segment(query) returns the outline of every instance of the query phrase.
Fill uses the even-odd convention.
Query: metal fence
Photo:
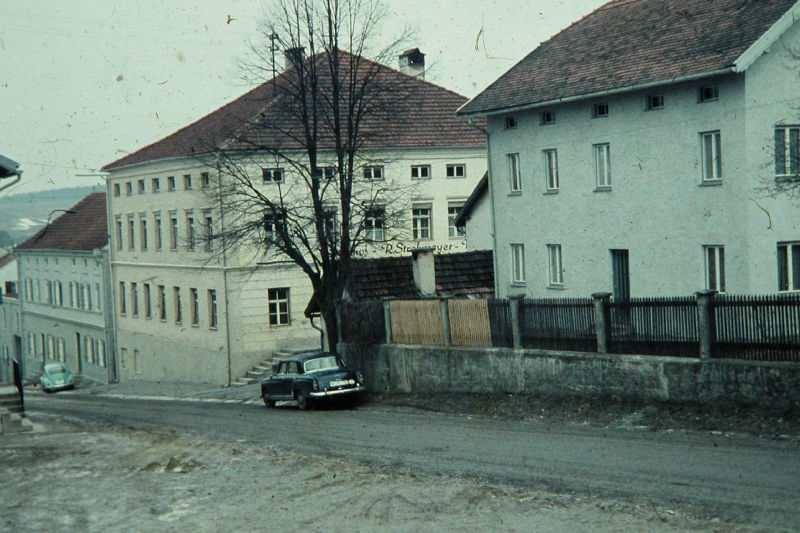
[[[696,297],[648,298],[613,301],[607,295],[584,299],[466,300],[423,300],[351,303],[341,306],[342,338],[345,342],[381,343],[386,341],[384,306],[389,308],[392,343],[414,344],[547,349],[628,354],[745,359],[749,360],[800,362],[800,294],[765,296],[715,296],[699,292]],[[702,309],[698,304],[700,297],[704,303]]]
[[[520,326],[522,347],[527,348],[554,349],[581,351],[595,351],[597,346],[596,336],[594,328],[593,305],[592,299],[524,299],[520,307]]]
[[[610,339],[608,351],[612,353],[654,355],[668,355],[690,357],[698,357],[699,345],[697,304],[695,297],[679,297],[675,298],[639,298],[626,301],[613,301],[609,302],[610,314]]]

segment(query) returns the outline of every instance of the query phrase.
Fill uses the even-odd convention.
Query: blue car
[[[51,363],[43,365],[43,371],[39,381],[44,391],[49,393],[62,390],[75,388],[74,377],[66,364],[59,362],[57,363]]]

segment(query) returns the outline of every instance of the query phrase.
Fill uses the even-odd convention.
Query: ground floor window
[[[524,246],[523,244],[511,244],[511,265],[512,283],[520,284],[525,282]]]
[[[268,303],[269,325],[274,326],[287,325],[290,323],[289,314],[289,288],[277,288],[268,290]]]
[[[562,255],[561,244],[547,244],[549,263],[549,281],[550,285],[563,285],[564,281],[563,272]]]
[[[800,242],[785,242],[777,244],[778,274],[778,291],[796,291],[800,290]]]
[[[717,245],[708,245],[704,247],[705,253],[706,289],[714,290],[723,294],[725,290],[724,247]]]

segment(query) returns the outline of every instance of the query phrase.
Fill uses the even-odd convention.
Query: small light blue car
[[[66,364],[59,362],[57,363],[51,363],[43,365],[43,372],[39,379],[41,385],[43,390],[48,393],[67,389],[72,389],[75,387],[73,375]]]

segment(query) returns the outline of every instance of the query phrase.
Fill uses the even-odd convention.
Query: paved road
[[[326,454],[404,472],[417,471],[472,477],[528,487],[646,501],[662,509],[686,504],[728,521],[800,530],[800,443],[741,436],[729,436],[690,432],[648,432],[532,422],[486,420],[410,409],[366,406],[360,408],[300,412],[292,408],[267,409],[257,404],[138,400],[86,396],[77,392],[47,396],[34,394],[26,397],[32,418],[39,412],[63,415],[90,422],[139,429],[168,428],[205,434],[228,440],[261,443],[307,453]]]

